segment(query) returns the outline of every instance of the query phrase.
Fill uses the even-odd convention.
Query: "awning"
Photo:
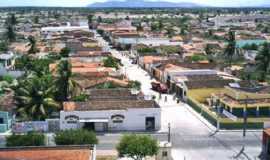
[[[82,123],[89,122],[98,122],[103,123],[107,123],[110,121],[107,119],[81,119],[78,121]]]

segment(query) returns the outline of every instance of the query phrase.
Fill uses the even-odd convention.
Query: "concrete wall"
[[[79,117],[81,119],[107,119],[109,120],[108,125],[108,131],[144,131],[145,129],[145,118],[148,117],[155,117],[155,130],[159,130],[161,125],[161,109],[159,108],[144,108],[142,109],[136,109],[120,110],[116,110],[94,111],[73,111],[69,112],[61,111],[60,114],[60,129],[64,130],[65,129],[73,129],[80,128],[80,125],[75,123],[69,124],[65,119],[66,116],[71,115],[75,115]],[[125,117],[123,121],[123,123],[113,123],[111,117],[113,115],[118,115],[118,114],[122,115]]]

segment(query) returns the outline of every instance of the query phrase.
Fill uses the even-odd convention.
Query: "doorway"
[[[146,129],[147,131],[151,131],[155,130],[155,117],[146,117],[145,123],[146,125]]]
[[[91,131],[95,131],[95,123],[93,122],[85,122],[83,128],[84,129]]]

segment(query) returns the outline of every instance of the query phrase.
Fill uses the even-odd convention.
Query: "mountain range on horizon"
[[[114,0],[112,1],[102,2],[98,2],[88,5],[88,7],[95,8],[178,8],[176,7],[183,8],[193,8],[206,7],[197,3],[186,2],[182,2],[176,3],[176,2],[158,1],[135,0],[130,0],[120,1]]]
[[[160,1],[156,1],[138,0],[126,0],[122,1],[118,0],[108,0],[110,1],[102,2],[98,2],[90,4],[86,7],[95,8],[192,8],[211,7],[217,7],[215,6],[208,6],[197,3],[189,2],[176,2]],[[240,7],[270,7],[270,3],[268,4],[252,6],[249,6],[248,4],[244,6],[237,6]]]

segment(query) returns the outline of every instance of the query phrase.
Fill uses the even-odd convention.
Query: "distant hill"
[[[199,4],[186,2],[177,3],[161,1],[154,1],[136,0],[128,0],[124,1],[115,1],[99,2],[88,5],[88,7],[95,8],[195,8],[204,7],[200,5]]]

